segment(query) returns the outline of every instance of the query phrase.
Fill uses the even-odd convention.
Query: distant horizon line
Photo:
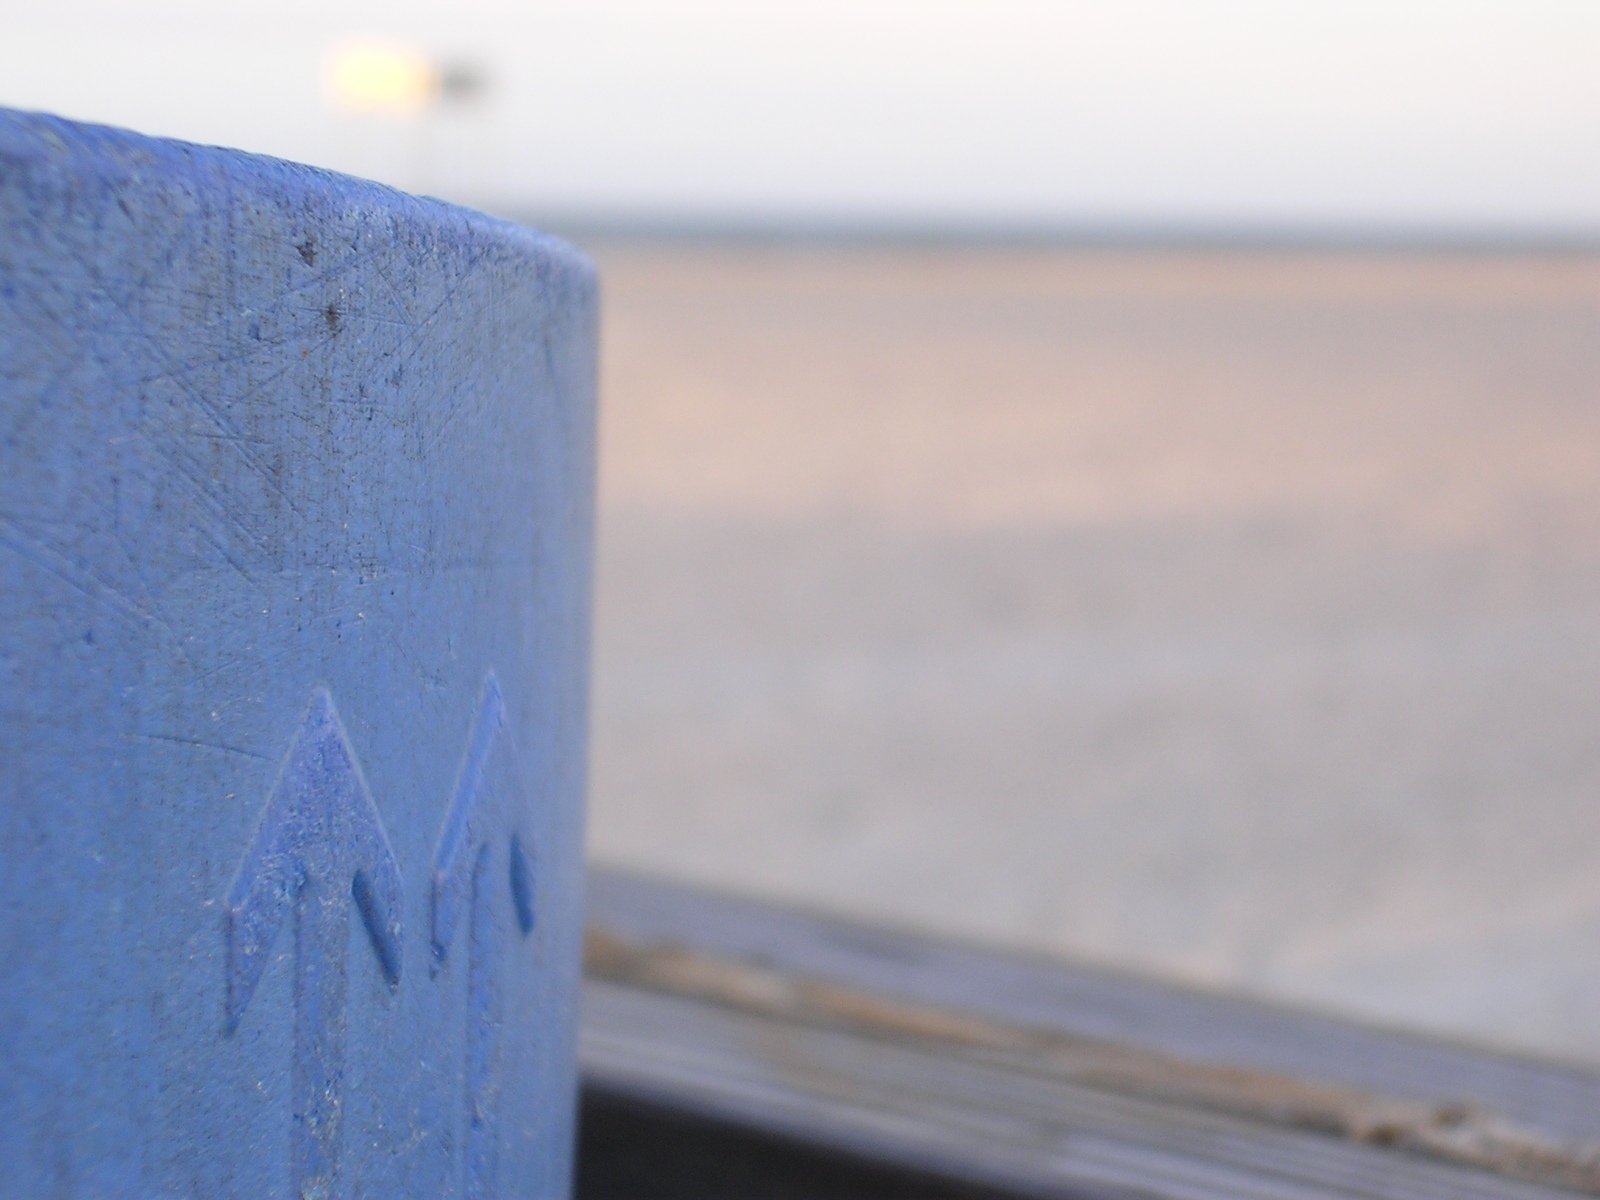
[[[1512,227],[1444,228],[1399,223],[1383,226],[1352,223],[1063,222],[900,220],[880,218],[807,218],[707,216],[577,215],[569,211],[490,205],[495,215],[570,240],[699,244],[930,248],[991,247],[1173,251],[1324,251],[1543,254],[1600,254],[1600,230],[1532,230]]]

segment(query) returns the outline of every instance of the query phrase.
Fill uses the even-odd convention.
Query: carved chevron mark
[[[493,901],[504,870],[518,931],[525,938],[534,928],[533,875],[521,826],[526,800],[522,775],[505,717],[505,706],[497,680],[491,672],[486,680],[434,858],[432,882],[432,937],[435,973],[445,966],[464,902],[469,909],[467,967],[469,1016],[466,1055],[465,1197],[469,1200],[492,1200],[495,1191],[498,1105],[500,1087],[498,1034],[501,1022],[500,946]]]
[[[318,688],[278,774],[254,839],[242,861],[226,900],[227,966],[226,1028],[234,1033],[262,976],[269,951],[287,913],[294,917],[291,1179],[293,1200],[324,1200],[337,1194],[345,1053],[349,900],[354,901],[385,977],[396,987],[401,970],[401,881],[396,862],[357,761],[328,691]]]

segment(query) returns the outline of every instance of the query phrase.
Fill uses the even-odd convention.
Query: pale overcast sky
[[[0,102],[296,157],[489,206],[606,219],[784,219],[1086,227],[1390,229],[1600,235],[1600,3],[1595,0],[962,0],[734,0],[415,3],[137,4],[101,0],[1,1]],[[321,79],[329,53],[352,38],[383,38],[442,60],[478,65],[490,83],[482,102],[415,121],[351,116],[327,101]]]

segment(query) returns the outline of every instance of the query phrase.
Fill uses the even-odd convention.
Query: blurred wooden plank
[[[814,1178],[863,1169],[890,1173],[869,1188],[843,1184],[803,1194],[897,1194],[889,1181],[905,1176],[988,1195],[1220,1197],[1544,1197],[1600,1193],[1592,1153],[1571,1134],[1600,1112],[1600,1081],[1591,1074],[1146,981],[880,929],[603,871],[591,882],[591,960],[581,1043],[591,1125],[585,1149],[586,1196],[603,1196],[604,1154],[592,1131],[630,1126],[636,1146],[647,1146],[663,1121],[690,1120],[701,1138],[654,1136],[657,1146],[725,1145],[709,1158]]]
[[[1136,976],[905,932],[619,872],[594,871],[589,888],[590,923],[630,941],[679,944],[734,960],[777,965],[789,971],[935,1007],[987,1016],[1003,1022],[1158,1050],[1188,1059],[1340,1084],[1387,1097],[1484,1107],[1561,1142],[1600,1145],[1600,1071],[1479,1048],[1260,1002],[1189,989]]]

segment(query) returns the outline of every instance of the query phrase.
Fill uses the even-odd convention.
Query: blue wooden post
[[[289,163],[0,111],[0,1197],[163,1198],[560,1197],[569,1189],[573,1135],[594,440],[595,278],[587,262],[560,242],[465,211]]]

